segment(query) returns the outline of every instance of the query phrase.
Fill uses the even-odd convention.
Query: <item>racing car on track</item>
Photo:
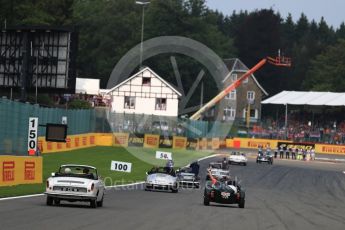
[[[256,163],[260,163],[265,162],[263,163],[273,164],[273,156],[270,152],[266,152],[264,153],[258,153],[257,160],[256,158]]]
[[[223,204],[238,204],[239,208],[244,208],[245,204],[245,192],[240,188],[242,187],[238,185],[233,181],[221,181],[215,182],[217,183],[213,185],[211,181],[207,181],[205,186],[204,193],[203,202],[205,206],[209,206],[211,201],[212,202]]]
[[[84,165],[79,165],[69,164],[60,166],[59,171],[51,174],[53,175],[47,179],[46,184],[46,203],[49,207],[54,204],[59,205],[61,200],[72,202],[77,201],[83,201],[90,202],[90,206],[94,208],[103,206],[103,202],[105,190],[105,186],[103,182],[98,175],[97,170],[95,167]]]
[[[228,158],[229,165],[230,164],[238,164],[246,166],[247,164],[248,159],[247,158],[245,154],[244,153],[236,152],[232,152]]]
[[[145,174],[147,174],[147,176],[145,184],[145,189],[146,191],[155,190],[165,190],[169,191],[170,190],[174,193],[178,193],[178,182],[175,170],[173,168],[167,167],[155,167]]]
[[[192,167],[187,167],[180,169],[177,171],[176,172],[178,180],[179,187],[186,187],[199,188],[200,186],[200,177],[198,176],[198,172],[195,172]]]

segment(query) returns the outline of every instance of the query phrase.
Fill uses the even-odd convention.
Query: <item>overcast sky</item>
[[[275,12],[280,12],[281,16],[285,19],[289,12],[292,16],[295,22],[298,20],[302,12],[306,15],[310,22],[313,18],[317,22],[319,22],[322,16],[323,16],[328,25],[336,29],[340,26],[341,23],[345,21],[345,0],[277,0],[206,0],[208,6],[212,9],[216,9],[226,15],[231,15],[234,10],[238,12],[241,10],[246,10],[249,12],[253,11],[256,9],[267,9],[272,8]]]

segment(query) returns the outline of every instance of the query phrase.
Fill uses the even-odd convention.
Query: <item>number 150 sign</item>
[[[28,151],[29,155],[35,155],[36,153],[37,147],[38,125],[38,118],[36,117],[30,117],[29,120],[28,137]]]

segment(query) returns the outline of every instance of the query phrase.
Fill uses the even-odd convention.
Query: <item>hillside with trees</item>
[[[234,12],[230,15],[224,15],[207,7],[204,0],[152,0],[145,10],[145,27],[144,40],[156,37],[169,35],[182,36],[197,40],[210,48],[222,58],[228,58],[239,57],[249,68],[266,56],[276,56],[279,48],[283,54],[292,58],[294,66],[288,70],[267,65],[255,74],[267,92],[272,95],[283,90],[322,90],[344,92],[345,64],[345,26],[344,22],[338,29],[330,26],[322,19],[318,22],[308,19],[303,13],[297,21],[293,21],[291,15],[283,19],[280,14],[270,9],[260,10],[252,12]],[[78,77],[94,77],[101,78],[102,87],[105,87],[111,72],[115,65],[127,51],[140,43],[142,8],[133,1],[123,0],[1,0],[0,19],[2,26],[31,25],[49,25],[53,26],[70,25],[76,26],[79,33],[78,72]],[[203,66],[191,58],[177,54],[165,54],[146,60],[143,64],[151,67],[168,81],[176,84],[170,57],[175,55],[185,89],[189,89]],[[214,95],[216,90],[215,84],[207,84],[210,89],[205,91],[206,100]],[[212,79],[207,72],[204,81],[212,83]],[[196,103],[200,99],[194,98],[192,103]]]

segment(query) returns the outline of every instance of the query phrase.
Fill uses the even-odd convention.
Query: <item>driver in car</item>
[[[220,179],[219,180],[215,177],[212,175],[211,170],[209,167],[207,170],[209,177],[211,180],[212,186],[216,186],[217,184],[224,183],[236,193],[237,193],[237,186],[235,185],[235,181],[232,181],[230,177],[231,176],[224,176]]]

